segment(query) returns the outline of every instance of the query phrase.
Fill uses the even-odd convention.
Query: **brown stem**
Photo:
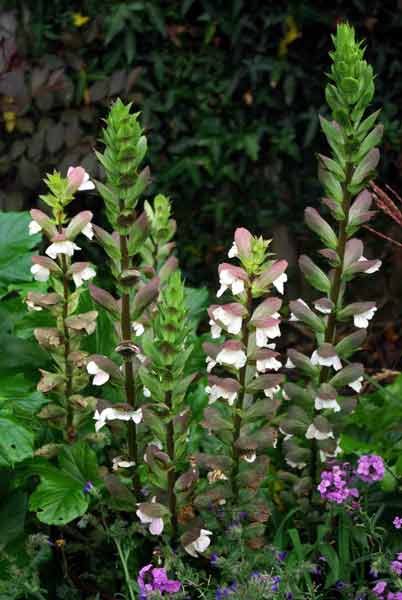
[[[125,391],[127,403],[136,408],[136,400],[134,374],[132,359],[131,355],[124,354],[124,364]],[[138,473],[138,454],[136,424],[132,421],[128,421],[128,450],[130,459],[135,462],[137,467],[134,476],[134,488],[137,494],[139,494],[140,488]],[[131,325],[130,296],[128,292],[124,291],[122,295],[121,326],[122,340],[128,341],[132,340]],[[121,269],[121,273],[129,268],[129,258],[127,240],[127,235],[120,235]]]
[[[72,384],[73,372],[72,365],[69,359],[70,351],[70,333],[66,321],[68,317],[69,291],[69,281],[67,276],[68,266],[66,256],[62,255],[61,260],[61,265],[63,273],[63,305],[62,318],[64,341],[64,354],[65,376],[65,396],[67,415],[67,437],[69,442],[73,442],[75,438],[74,425],[73,426],[74,411],[70,400],[72,393]]]
[[[168,504],[171,515],[172,531],[172,537],[175,538],[177,533],[177,501],[174,488],[177,477],[175,463],[175,453],[174,430],[174,425],[171,413],[167,427],[166,437],[167,443],[167,450],[170,461],[170,465],[168,473]],[[166,394],[166,403],[169,408],[170,414],[172,407],[172,395],[170,391]]]
[[[241,411],[242,411],[246,394],[245,388],[246,378],[247,362],[240,372],[239,382],[244,394],[239,394],[235,406],[234,429],[232,451],[233,466],[232,469],[231,480],[234,504],[237,502],[239,490],[238,491],[237,478],[239,473],[240,453],[236,445],[239,438],[242,422]],[[245,318],[242,325],[242,340],[246,354],[248,349],[249,335],[248,324]],[[247,311],[250,312],[252,304],[252,298],[250,289],[248,289],[246,305]]]

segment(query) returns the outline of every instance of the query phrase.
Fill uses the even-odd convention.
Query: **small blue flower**
[[[210,562],[212,566],[216,566],[218,559],[218,554],[214,553],[210,555]]]
[[[346,583],[344,581],[340,580],[338,580],[335,585],[335,587],[337,590],[341,590],[345,588],[346,587]]]
[[[288,552],[286,551],[282,551],[277,554],[277,559],[282,562],[283,561],[285,560],[288,554]]]
[[[91,481],[87,481],[83,489],[83,493],[86,494],[90,493],[90,492],[94,487],[92,482]]]

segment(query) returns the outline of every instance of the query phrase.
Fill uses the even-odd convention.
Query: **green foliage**
[[[368,56],[376,71],[377,98],[384,106],[383,115],[388,147],[382,170],[385,178],[398,184],[397,166],[401,128],[400,104],[401,88],[397,75],[400,69],[399,9],[392,10],[385,2],[376,6],[359,1],[279,3],[271,0],[262,4],[256,0],[216,3],[205,0],[179,2],[167,5],[157,0],[127,2],[84,0],[78,8],[87,19],[81,26],[75,25],[72,5],[64,0],[23,6],[13,0],[3,3],[1,17],[12,61],[3,60],[0,92],[5,98],[2,108],[6,132],[1,141],[2,196],[6,202],[36,201],[42,173],[58,169],[64,174],[70,164],[82,164],[95,178],[102,176],[92,151],[99,137],[99,124],[112,100],[119,96],[126,102],[133,101],[135,111],[141,111],[149,145],[149,158],[154,184],[150,191],[161,190],[172,198],[180,225],[180,254],[183,268],[194,281],[209,279],[223,242],[227,247],[235,227],[241,225],[254,230],[257,212],[259,234],[280,222],[290,226],[292,232],[299,229],[304,206],[317,194],[314,153],[322,151],[316,114],[324,102],[320,76],[327,68],[328,41],[338,19],[348,19],[366,41]]]
[[[4,296],[10,288],[15,289],[22,289],[27,282],[31,282],[32,277],[30,273],[32,250],[39,240],[39,235],[30,236],[28,232],[28,224],[30,220],[29,213],[7,212],[9,213],[1,213],[0,224],[0,295]]]
[[[135,597],[141,590],[140,568],[159,567],[158,588],[164,568],[181,579],[177,598],[237,599],[306,598],[317,600],[354,597],[370,590],[366,575],[370,566],[387,571],[385,547],[399,551],[397,535],[387,529],[401,498],[399,410],[394,401],[399,395],[400,381],[368,398],[366,410],[356,404],[364,377],[363,365],[348,360],[363,344],[375,303],[348,300],[349,283],[357,276],[377,271],[381,263],[363,257],[363,243],[352,237],[370,217],[371,193],[365,189],[378,163],[382,125],[376,125],[378,111],[366,118],[364,113],[374,94],[373,73],[350,25],[341,24],[334,37],[333,63],[326,95],[334,120],[320,120],[332,156],[319,155],[319,177],[327,196],[322,202],[336,222],[331,225],[314,209],[305,210],[306,223],[325,245],[318,260],[329,262],[327,271],[304,255],[299,264],[307,280],[326,297],[314,300],[312,309],[300,298],[289,303],[290,319],[308,331],[310,349],[288,349],[288,380],[282,387],[280,325],[288,311],[276,294],[284,295],[287,262],[270,253],[270,241],[238,226],[228,257],[238,262],[220,264],[218,298],[229,298],[229,302],[209,306],[210,336],[201,321],[208,296],[206,290],[186,289],[173,250],[176,227],[169,198],[161,193],[148,200],[149,169],[141,167],[148,147],[141,123],[149,117],[132,112],[132,103],[118,99],[112,104],[103,133],[103,152],[98,152],[100,181],[94,184],[81,165],[69,170],[66,177],[54,170],[45,180],[49,192],[41,196],[50,214],[32,208],[29,234],[41,230],[50,244],[43,255],[33,256],[31,272],[37,282],[28,287],[20,280],[5,284],[0,335],[5,348],[0,360],[0,551],[0,599],[45,598]],[[108,27],[107,44],[117,57],[133,58],[134,49],[117,43],[128,26],[135,32],[143,18],[180,50],[181,34],[171,28],[177,8],[162,9],[138,2],[116,5],[111,19],[98,18],[96,27]],[[353,502],[337,504],[316,485],[323,466],[344,450],[357,455],[374,449],[388,458],[382,484],[381,457],[364,457],[355,469],[353,455],[341,471],[353,488]],[[111,277],[86,291],[83,283],[96,275],[89,263],[72,261],[79,235],[96,238],[108,259]],[[96,188],[104,203],[112,232],[92,224],[93,212],[84,210],[72,217],[66,210],[80,191]],[[258,164],[263,135],[238,130],[243,146],[229,136],[230,149]],[[208,5],[206,9],[216,17],[204,30],[203,45],[215,57],[225,9]],[[288,15],[275,62],[285,68],[289,47],[300,35],[295,17]],[[61,11],[56,22],[63,31],[71,27],[94,32],[91,15]],[[194,41],[208,19],[196,19],[200,3],[186,2],[180,17],[197,23],[191,35]],[[30,255],[32,241],[16,227],[11,229],[10,246],[23,255]],[[227,176],[223,160],[204,166],[212,179]],[[233,24],[225,23],[227,37],[246,9],[241,0],[233,6]],[[4,116],[10,134],[22,118],[10,110]],[[376,473],[364,478],[362,471],[373,458]],[[173,97],[174,115],[181,115],[180,101]],[[162,66],[155,61],[157,77],[163,80]],[[92,88],[92,97],[103,88],[101,81]],[[14,35],[12,15],[5,30]],[[357,330],[350,333],[344,326],[351,321]],[[390,586],[401,584],[388,572]],[[381,404],[388,408],[386,416],[378,413]],[[118,556],[121,569],[110,568]],[[235,110],[227,127],[237,123]],[[154,588],[148,598],[162,597]],[[219,87],[222,106],[227,100]],[[177,182],[185,181],[179,168]]]
[[[59,456],[57,467],[47,464],[38,463],[32,466],[32,472],[40,474],[41,481],[30,498],[29,505],[31,510],[36,511],[38,519],[45,524],[63,525],[83,515],[88,508],[90,501],[90,493],[83,490],[89,481],[95,486],[100,482],[97,471],[96,453],[84,443],[79,443],[72,446],[64,448]]]

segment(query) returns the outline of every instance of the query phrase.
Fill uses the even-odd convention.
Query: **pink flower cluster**
[[[321,474],[321,481],[317,488],[320,493],[322,498],[338,504],[342,504],[351,498],[359,498],[359,491],[355,488],[350,488],[348,484],[349,482],[349,475],[345,465],[334,465],[331,470],[323,471]]]
[[[156,568],[150,564],[143,567],[140,571],[137,580],[140,590],[140,600],[145,600],[152,591],[158,591],[161,593],[166,592],[167,594],[176,593],[180,590],[181,585],[180,581],[169,580],[165,568]]]
[[[373,483],[382,480],[384,476],[384,464],[383,460],[380,456],[372,454],[373,455],[364,455],[360,457],[358,463],[356,471],[356,475],[363,481],[367,483]]]

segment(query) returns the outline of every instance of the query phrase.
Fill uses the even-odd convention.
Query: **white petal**
[[[154,535],[160,535],[162,532],[164,528],[164,523],[162,518],[153,518],[149,528],[150,533]]]
[[[283,295],[284,293],[284,284],[287,282],[288,278],[286,273],[282,273],[277,279],[273,281],[273,285],[277,290],[279,294]]]
[[[153,519],[144,513],[139,509],[136,512],[136,514],[142,523],[146,524],[151,523]]]
[[[359,394],[363,386],[363,376],[360,377],[354,381],[347,385]]]
[[[36,281],[43,282],[47,281],[50,275],[50,270],[38,264],[33,264],[30,270]]]
[[[234,258],[238,256],[238,250],[237,246],[235,242],[233,242],[232,246],[229,251],[228,253],[228,257],[230,258]]]
[[[92,383],[94,386],[100,386],[104,384],[110,379],[110,375],[104,371],[100,371],[95,375],[93,380]]]
[[[243,280],[239,279],[235,279],[232,284],[232,287],[231,285],[233,295],[239,295],[243,293],[245,288],[245,285]]]
[[[93,227],[91,222],[90,222],[82,229],[81,233],[89,239],[92,240],[94,236],[94,234]],[[78,188],[81,189],[81,188],[82,187]],[[89,188],[92,189],[94,188]]]
[[[29,223],[28,229],[29,227],[29,235],[34,235],[42,230],[42,228],[39,223],[33,220]]]
[[[76,287],[77,288],[82,286],[84,282],[80,272],[74,272],[72,276],[73,278],[74,283]]]

